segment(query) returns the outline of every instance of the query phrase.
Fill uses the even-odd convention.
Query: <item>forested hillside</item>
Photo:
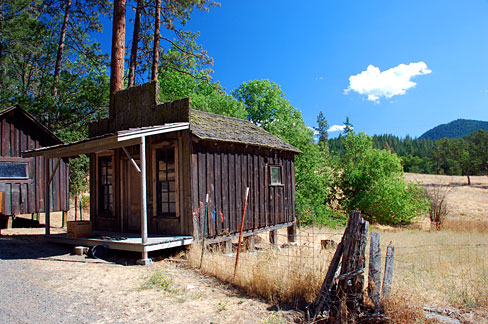
[[[476,131],[481,130],[488,130],[488,122],[484,121],[462,119],[458,119],[449,123],[439,125],[429,130],[420,136],[419,139],[428,139],[437,140],[443,138],[461,138],[467,136]]]
[[[404,170],[406,172],[451,175],[475,175],[488,174],[488,131],[480,130],[471,133],[463,138],[442,138],[438,140],[417,138],[413,139],[409,136],[402,138],[392,135],[374,135],[372,138],[374,148],[389,151],[396,154],[401,157]],[[345,137],[341,135],[337,138],[329,139],[329,145],[331,154],[339,158],[345,154]]]

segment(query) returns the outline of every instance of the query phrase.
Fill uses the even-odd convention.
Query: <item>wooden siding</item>
[[[175,133],[153,136],[146,139],[148,226],[149,234],[184,235],[192,235],[193,224],[192,217],[205,201],[207,193],[209,194],[209,237],[237,233],[240,226],[246,187],[250,188],[245,225],[246,232],[280,224],[295,222],[294,193],[295,180],[294,167],[294,153],[243,145],[209,141],[197,141],[187,130]],[[115,216],[110,219],[97,214],[97,171],[96,154],[91,155],[90,174],[91,212],[94,229],[127,232],[127,194],[125,168],[133,168],[122,149],[114,150],[114,169],[113,178],[114,206]],[[160,147],[169,145],[175,148],[177,168],[177,217],[169,218],[158,216],[156,212],[155,173],[155,150]],[[269,165],[281,166],[283,185],[270,185]],[[133,146],[126,148],[134,158],[138,160],[139,147]]]
[[[0,179],[3,188],[5,199],[5,204],[3,209],[0,213],[7,215],[16,215],[20,214],[44,212],[44,161],[42,157],[32,158],[21,158],[21,152],[45,146],[53,145],[57,143],[45,134],[43,130],[29,120],[24,115],[14,110],[0,116],[0,133],[1,137],[0,146],[0,162],[23,162],[28,164],[28,179]],[[69,173],[67,160],[62,160],[51,184],[51,211],[67,211],[69,208]],[[57,160],[50,160],[50,166],[51,172],[54,170]]]
[[[201,141],[193,144],[191,156],[192,200],[192,211],[195,212],[205,201],[207,192],[209,196],[209,236],[223,235],[235,233],[239,230],[244,202],[243,203],[246,187],[250,188],[244,230],[251,230],[295,221],[294,187],[295,181],[293,153],[236,144],[229,144],[218,142]],[[280,166],[282,171],[282,185],[271,185],[269,178],[269,165]]]

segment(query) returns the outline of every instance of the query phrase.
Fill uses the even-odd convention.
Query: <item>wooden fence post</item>
[[[292,225],[287,228],[287,234],[288,242],[293,243],[297,241],[296,230],[296,223],[295,221]]]
[[[385,269],[383,281],[382,292],[382,297],[384,300],[388,299],[389,295],[390,295],[393,277],[393,273],[394,257],[395,251],[393,245],[392,247],[392,242],[390,242],[387,248],[386,258],[385,265]]]
[[[369,262],[368,285],[368,294],[375,306],[376,311],[378,311],[380,306],[381,292],[381,261],[380,238],[380,234],[372,231],[370,241],[370,257]]]
[[[278,234],[277,230],[273,230],[269,231],[269,240],[270,244],[274,245],[278,244]]]

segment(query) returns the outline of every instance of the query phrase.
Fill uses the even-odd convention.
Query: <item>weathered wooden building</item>
[[[191,243],[194,234],[193,217],[202,214],[202,207],[208,196],[208,242],[230,240],[239,231],[244,202],[245,189],[249,187],[249,197],[246,211],[244,235],[251,235],[264,230],[273,230],[286,226],[290,227],[290,237],[294,234],[295,214],[295,186],[294,157],[300,150],[247,121],[191,109],[190,98],[162,104],[158,104],[158,83],[152,82],[144,85],[130,88],[116,93],[114,97],[114,105],[109,118],[92,125],[89,140],[32,151],[29,156],[42,155],[46,158],[63,158],[83,153],[90,155],[90,214],[94,230],[121,233],[140,233],[142,241],[138,251],[142,252],[145,260],[148,251]],[[153,240],[154,244],[150,244],[150,238],[165,237],[174,239]]]
[[[0,132],[1,136],[0,149],[0,190],[2,198],[2,210],[0,210],[4,223],[6,218],[21,214],[37,214],[45,211],[44,200],[45,200],[44,161],[41,157],[34,157],[26,158],[22,157],[22,152],[63,143],[51,131],[37,121],[28,113],[17,105],[0,111]],[[59,171],[51,181],[49,191],[51,193],[50,206],[51,211],[69,211],[69,173],[67,159],[60,161],[58,167]],[[56,164],[51,161],[49,165],[50,170],[55,170]]]

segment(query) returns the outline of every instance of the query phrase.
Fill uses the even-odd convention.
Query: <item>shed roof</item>
[[[6,115],[11,112],[20,114],[21,115],[33,125],[36,127],[55,143],[59,143],[57,144],[64,143],[58,137],[45,126],[39,122],[29,113],[23,109],[18,104],[2,109],[0,107],[0,118]]]
[[[301,154],[300,150],[276,136],[246,120],[230,117],[220,115],[202,111],[190,109],[190,127],[191,133],[201,139],[239,143],[243,144],[261,146],[289,151]]]

